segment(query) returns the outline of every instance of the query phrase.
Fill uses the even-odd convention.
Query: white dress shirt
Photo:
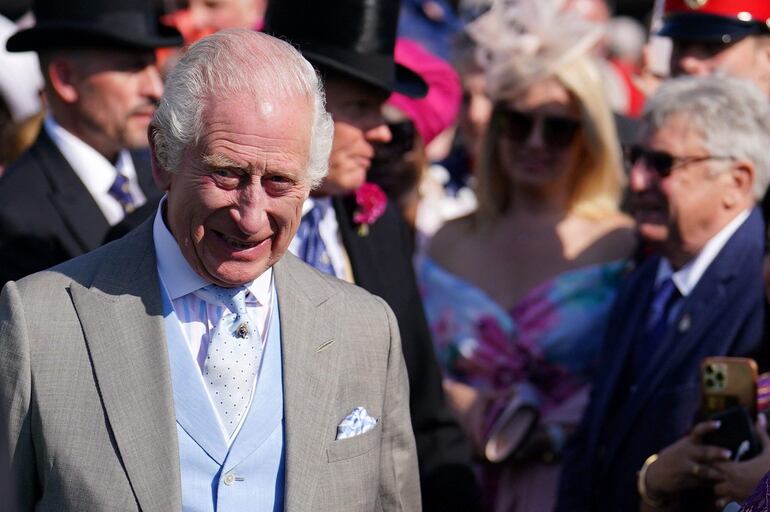
[[[302,213],[303,217],[317,204],[322,205],[324,213],[319,225],[319,232],[334,270],[336,277],[347,280],[352,282],[352,278],[347,274],[346,269],[348,258],[341,239],[337,220],[331,197],[309,197],[303,204]],[[291,242],[288,249],[293,255],[298,255],[301,247],[301,241],[296,236]]]
[[[119,172],[128,178],[129,188],[134,200],[135,207],[139,207],[146,202],[146,198],[139,186],[137,176],[130,153],[125,149],[120,152],[117,161],[114,166],[101,154],[57,123],[49,114],[44,121],[43,127],[93,198],[109,224],[113,226],[119,223],[125,216],[124,210],[120,203],[108,193]]]
[[[687,297],[697,285],[700,279],[728,241],[752,213],[750,208],[740,213],[707,242],[695,258],[675,272],[667,258],[661,258],[656,277],[656,287],[670,276],[683,298]]]
[[[192,269],[183,255],[175,239],[164,222],[162,213],[165,209],[166,198],[164,196],[156,213],[153,228],[153,236],[157,262],[157,268],[160,281],[172,303],[189,348],[191,358],[203,373],[211,334],[218,323],[221,312],[215,305],[209,304],[193,293],[210,284]],[[263,354],[268,335],[274,290],[271,267],[255,280],[247,284],[246,307],[249,315],[257,320],[257,327],[262,345]],[[227,439],[232,442],[240,429],[240,424],[229,437],[220,420],[220,426]],[[259,375],[258,370],[252,388],[247,408],[247,412],[251,405]],[[245,413],[241,419],[241,425],[246,417]],[[257,361],[257,369],[261,361]]]

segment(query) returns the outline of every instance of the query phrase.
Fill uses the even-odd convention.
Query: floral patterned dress
[[[588,386],[603,338],[606,320],[625,269],[625,262],[615,262],[580,268],[563,273],[534,288],[509,312],[476,286],[447,271],[429,258],[424,258],[419,266],[420,285],[437,357],[446,377],[470,386],[494,398],[484,410],[483,417],[471,423],[481,425],[476,437],[483,440],[513,397],[525,394],[533,398],[539,413],[540,424],[577,425],[588,400]],[[497,511],[552,510],[558,485],[559,464],[536,462],[517,467],[509,463],[482,467],[483,485],[492,508]]]

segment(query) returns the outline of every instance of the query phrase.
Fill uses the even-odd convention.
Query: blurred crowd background
[[[381,111],[389,136],[368,135],[375,150],[366,180],[382,189],[408,227],[411,255],[448,403],[473,452],[473,470],[482,496],[479,511],[722,510],[733,502],[749,511],[762,510],[761,493],[749,498],[770,468],[770,453],[762,403],[743,408],[736,421],[748,421],[753,449],[740,452],[707,441],[722,426],[703,415],[701,365],[705,357],[738,356],[754,359],[756,374],[770,369],[763,261],[766,233],[761,207],[770,175],[770,6],[763,0],[402,0],[394,59],[421,77],[429,89],[423,99],[392,93]],[[75,109],[67,98],[67,74],[118,64],[100,54],[64,68],[55,43],[29,52],[30,42],[10,36],[37,23],[31,0],[0,1],[0,171],[0,277],[0,285],[74,257],[122,235],[151,215],[161,194],[143,181],[140,169],[147,157],[146,126],[163,89],[162,81],[186,46],[223,28],[263,29],[269,0],[155,0],[153,17],[169,30],[177,29],[184,43],[130,54],[141,60],[120,64],[120,73],[146,81],[135,89],[102,84],[92,105]],[[41,207],[24,198],[35,185],[21,181],[43,137],[51,137],[62,152],[70,125],[101,133],[88,143],[118,169],[126,149],[134,161],[128,184],[133,200],[116,211],[73,209],[73,222],[99,211],[106,218],[79,239],[55,242],[45,235],[51,221],[27,222]],[[120,108],[145,115],[131,126],[119,119]],[[111,139],[104,113],[122,134]],[[760,396],[766,381],[757,375]]]

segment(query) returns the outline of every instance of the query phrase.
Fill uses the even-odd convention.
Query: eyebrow
[[[206,166],[216,168],[227,168],[246,169],[246,166],[244,166],[235,162],[231,159],[226,156],[219,154],[207,154],[202,157],[202,161]]]

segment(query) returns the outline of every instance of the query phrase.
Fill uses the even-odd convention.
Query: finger
[[[725,481],[726,482],[720,482],[714,485],[713,491],[716,497],[721,498],[731,498],[732,494],[732,490],[731,486],[729,482]]]
[[[727,498],[721,498],[716,500],[715,505],[717,509],[718,510],[722,510],[726,507],[729,502]]]
[[[691,439],[696,443],[700,443],[703,436],[708,433],[712,432],[719,429],[721,425],[721,422],[717,420],[711,420],[699,423],[694,426],[690,434]]]
[[[731,451],[721,447],[708,445],[700,445],[693,448],[692,457],[693,460],[699,463],[712,463],[731,460]]]
[[[718,480],[722,478],[723,474],[717,469],[710,465],[702,464],[697,464],[697,474],[693,475],[704,480]]]
[[[729,488],[729,484],[726,482],[719,482],[714,485],[713,490],[715,496],[720,498],[727,496],[727,492]]]
[[[756,426],[756,430],[759,438],[763,447],[767,447],[770,443],[770,436],[767,431],[767,421],[766,417],[764,413],[759,413],[757,416]]]

